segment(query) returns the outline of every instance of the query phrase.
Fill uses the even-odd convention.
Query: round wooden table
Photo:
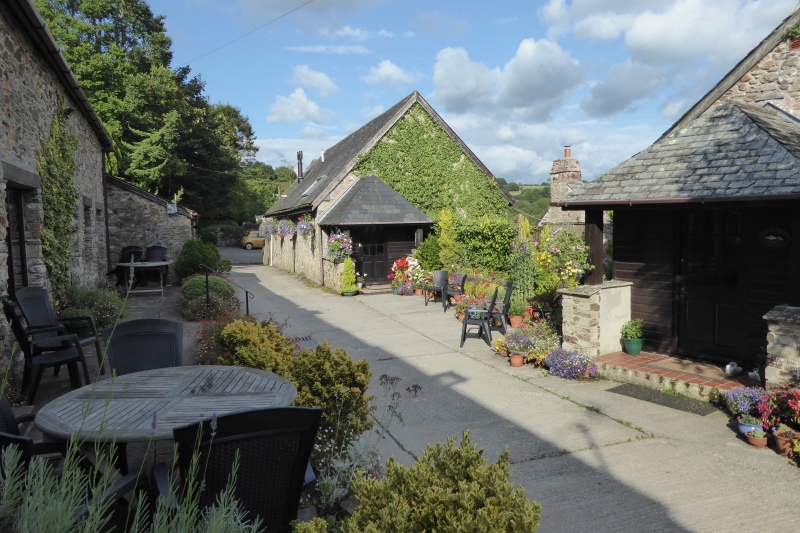
[[[98,382],[67,393],[46,405],[35,415],[35,426],[47,436],[65,440],[78,433],[86,441],[105,442],[115,439],[119,443],[166,440],[171,440],[173,428],[211,417],[214,412],[220,415],[247,409],[291,405],[297,396],[296,387],[285,378],[263,370],[229,366],[185,366],[137,372]],[[154,412],[157,423],[153,430]]]

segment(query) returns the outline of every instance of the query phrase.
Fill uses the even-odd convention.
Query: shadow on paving
[[[426,418],[426,423],[443,427],[438,441],[444,442],[447,436],[444,427],[469,418],[472,441],[484,448],[487,459],[495,460],[506,443],[510,447],[515,478],[529,476],[523,485],[529,498],[543,505],[542,533],[580,531],[579,523],[601,532],[680,532],[689,531],[673,520],[668,509],[659,502],[617,480],[600,452],[609,442],[597,442],[586,424],[579,423],[572,427],[583,436],[586,445],[570,451],[484,406],[456,389],[468,380],[457,368],[435,370],[428,374],[408,362],[414,355],[398,357],[381,346],[366,342],[352,334],[345,327],[335,326],[320,318],[323,313],[295,302],[267,286],[254,274],[235,270],[231,275],[235,281],[256,294],[256,305],[251,304],[251,309],[268,308],[279,322],[288,317],[292,327],[285,332],[291,336],[311,334],[316,343],[326,340],[335,347],[343,347],[354,359],[369,359],[373,370],[372,394],[379,394],[378,375],[385,373],[402,377],[401,388],[416,383],[423,385],[422,391],[406,407],[407,430],[415,417]],[[404,453],[395,446],[396,458],[407,465],[411,462],[411,455],[420,453],[426,443],[420,441],[418,449],[410,449]],[[379,331],[379,321],[387,320],[384,315],[375,315],[374,326]],[[334,297],[320,292],[319,308],[326,308],[324,297]],[[571,454],[576,451],[592,454],[582,460]],[[533,388],[530,384],[517,380],[520,389]],[[530,404],[520,406],[510,405],[509,409],[531,409]],[[402,343],[402,338],[386,338],[387,343]],[[431,404],[427,401],[434,389],[437,402]],[[464,363],[475,363],[467,355],[457,354],[464,358]],[[356,318],[342,315],[341,322]],[[487,368],[487,378],[496,373]],[[460,437],[461,430],[449,436]],[[442,353],[453,350],[442,346]],[[558,457],[557,465],[550,459]],[[563,500],[568,494],[569,502]]]

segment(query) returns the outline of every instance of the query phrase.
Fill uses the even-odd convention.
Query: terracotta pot
[[[460,322],[464,322],[463,321],[465,317],[465,314],[461,314],[457,315],[457,317]]]
[[[510,326],[513,328],[517,328],[518,327],[522,324],[524,319],[523,316],[519,315],[513,315],[515,316],[510,316],[508,317]]]
[[[423,296],[423,289],[415,289],[415,295],[418,296]]]
[[[508,357],[509,355],[507,348],[503,347],[497,352],[499,356],[504,357]]]
[[[452,295],[452,297],[453,301],[457,303],[461,301],[462,297],[462,295],[458,294],[454,295]]]
[[[525,361],[525,353],[517,353],[509,352],[509,357],[510,363],[512,367],[522,367]]]
[[[776,450],[782,455],[789,457],[791,457],[793,452],[793,443],[798,437],[793,438],[789,437],[789,438],[779,436],[779,434],[773,434],[776,445]]]
[[[768,439],[766,436],[760,438],[751,436],[749,432],[745,434],[746,441],[752,445],[756,447],[766,447]]]
[[[533,310],[532,306],[528,306],[526,309],[525,314],[525,318],[530,319],[534,318],[533,317]]]

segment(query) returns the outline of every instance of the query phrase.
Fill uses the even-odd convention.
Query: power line
[[[188,64],[187,65],[194,62],[219,50],[252,34],[300,9],[305,6],[313,2],[315,0],[307,0],[306,2],[277,17],[254,29],[216,48],[193,59],[185,63]]]

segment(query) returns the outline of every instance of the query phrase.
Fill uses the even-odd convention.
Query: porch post
[[[588,263],[594,267],[587,276],[585,283],[587,285],[600,285],[603,281],[603,210],[585,210],[585,243],[589,248]]]
[[[790,288],[788,298],[788,305],[794,307],[800,307],[800,207],[795,207],[792,212],[791,244],[790,275]]]

